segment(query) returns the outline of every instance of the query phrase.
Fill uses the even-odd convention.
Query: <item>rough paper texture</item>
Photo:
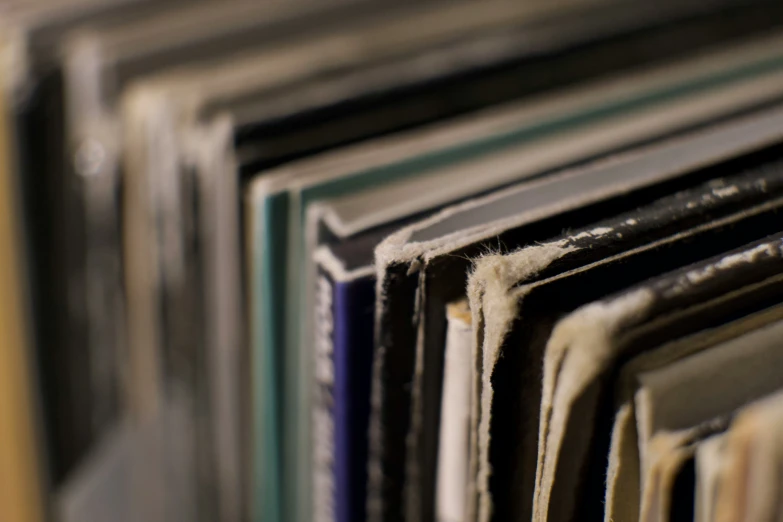
[[[468,282],[468,292],[474,323],[481,327],[474,329],[473,358],[475,365],[475,382],[472,401],[474,405],[471,417],[471,430],[477,435],[471,443],[471,471],[477,478],[472,486],[471,519],[477,515],[481,521],[489,521],[492,511],[492,503],[489,491],[489,478],[491,471],[489,464],[490,414],[492,403],[492,391],[491,378],[503,341],[517,315],[520,294],[511,291],[515,283],[540,271],[553,261],[572,251],[573,247],[554,243],[524,249],[508,256],[491,255],[478,259]]]

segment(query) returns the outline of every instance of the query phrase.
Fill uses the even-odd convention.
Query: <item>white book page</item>
[[[469,454],[471,372],[472,374],[471,354],[472,332],[470,311],[466,300],[448,305],[447,310],[448,324],[447,328],[440,429],[436,485],[436,515],[438,522],[462,522],[466,521],[467,478]]]

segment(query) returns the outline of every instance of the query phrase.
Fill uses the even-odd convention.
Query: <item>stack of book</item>
[[[231,522],[778,521],[783,506],[783,332],[783,4],[777,0],[544,0],[428,1],[0,0],[0,519],[4,522]]]

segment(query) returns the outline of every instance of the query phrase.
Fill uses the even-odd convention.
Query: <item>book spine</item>
[[[336,510],[338,522],[350,522],[366,519],[367,455],[374,338],[375,276],[369,274],[335,286],[335,329],[334,333],[335,365],[335,449]]]
[[[335,376],[334,353],[334,282],[327,272],[319,267],[317,281],[315,308],[314,369],[313,430],[313,522],[336,522],[335,495],[335,471],[334,394]]]
[[[314,444],[313,481],[314,522],[349,522],[365,519],[368,433],[373,350],[375,290],[375,279],[372,275],[336,282],[320,266],[316,293],[315,356]]]

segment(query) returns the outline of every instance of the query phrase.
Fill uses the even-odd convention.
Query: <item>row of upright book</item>
[[[777,0],[559,0],[413,1],[0,0],[0,522],[233,522],[778,521],[783,504],[783,4]]]

